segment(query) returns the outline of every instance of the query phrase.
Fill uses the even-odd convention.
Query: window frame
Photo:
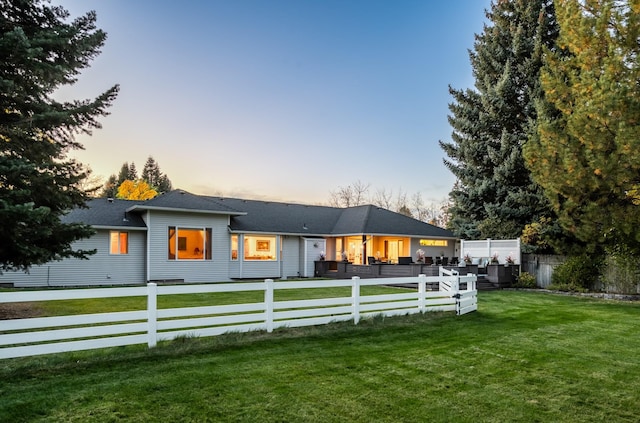
[[[111,230],[109,233],[109,255],[129,255],[129,248],[128,244],[129,232],[127,231]],[[116,248],[114,251],[114,235],[116,235],[115,240],[117,240]],[[122,241],[124,237],[124,242]]]
[[[246,262],[274,262],[278,261],[278,235],[256,234],[244,234],[242,242],[242,260]],[[265,250],[267,244],[268,246],[269,250]],[[266,251],[270,254],[265,254]]]
[[[167,227],[167,261],[212,261],[212,227],[197,227],[171,225]],[[196,245],[195,248],[202,252],[200,257],[192,257],[194,256],[180,258],[181,252],[187,251],[187,240],[188,238],[184,232],[181,235],[181,231],[198,231],[202,233],[202,245],[200,246]],[[172,254],[171,245],[173,241],[173,257]]]
[[[240,253],[239,248],[240,242],[240,238],[238,234],[232,234],[230,238],[230,243],[231,247],[230,254],[230,261],[235,262],[239,260]]]

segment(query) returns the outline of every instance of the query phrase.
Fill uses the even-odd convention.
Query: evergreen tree
[[[130,178],[129,175],[130,168],[128,162],[124,162],[118,174],[117,181],[117,186],[118,186],[127,180],[132,180],[137,178]]]
[[[127,180],[136,180],[138,179],[138,175],[136,167],[134,162],[130,162],[132,163],[129,166],[127,176]]]
[[[102,190],[100,197],[105,198],[115,198],[117,194],[119,185],[115,174],[109,175],[109,177]]]
[[[172,184],[166,174],[162,174],[159,181],[157,188],[158,192],[163,193],[168,192],[172,190]]]
[[[460,90],[449,88],[454,100],[450,107],[449,121],[453,129],[452,142],[439,142],[449,159],[445,159],[445,164],[458,179],[450,194],[449,227],[458,235],[465,238],[512,238],[520,236],[525,226],[549,212],[548,204],[539,186],[533,182],[522,157],[522,148],[536,119],[535,100],[542,95],[539,82],[539,72],[542,65],[542,46],[553,47],[558,32],[552,0],[502,0],[493,3],[486,15],[490,22],[476,39],[470,59],[475,79],[475,89]]]
[[[564,228],[587,244],[593,252],[604,246],[621,245],[640,251],[640,214],[637,189],[640,185],[640,88],[640,3],[636,0],[557,0],[556,5],[561,32],[559,42],[566,52],[549,51],[541,76],[546,101],[541,101],[537,104],[539,115],[537,130],[526,145],[525,156],[536,181],[543,186]]]
[[[144,166],[142,173],[142,179],[146,181],[150,185],[156,187],[160,181],[161,174],[160,169],[157,163],[152,156],[149,156]]]
[[[152,156],[149,156],[145,165],[143,169],[142,175],[142,179],[147,182],[150,186],[155,188],[159,192],[168,192],[172,190],[172,185],[169,179],[166,175],[162,173],[159,166]]]
[[[97,119],[107,114],[107,109],[117,95],[118,87],[114,86],[93,100],[58,102],[51,97],[60,86],[74,83],[79,74],[99,52],[107,35],[95,26],[96,15],[93,11],[68,23],[69,13],[64,9],[39,0],[1,0],[0,6],[0,146],[0,270],[27,269],[31,266],[67,257],[84,257],[93,252],[73,249],[71,243],[94,233],[88,225],[62,223],[60,217],[71,209],[85,204],[87,196],[79,184],[86,176],[80,163],[67,157],[68,151],[82,148],[73,135],[79,132],[90,133],[92,129],[101,127]]]

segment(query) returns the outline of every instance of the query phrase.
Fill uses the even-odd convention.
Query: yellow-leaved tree
[[[134,181],[130,180],[125,180],[118,188],[117,198],[131,200],[146,200],[154,198],[158,193],[148,183],[143,180],[138,180]]]

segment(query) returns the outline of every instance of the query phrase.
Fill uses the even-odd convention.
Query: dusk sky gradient
[[[419,191],[426,203],[443,201],[456,180],[443,164],[444,154],[437,141],[450,141],[452,129],[448,124],[449,84],[456,88],[471,88],[474,81],[467,51],[473,48],[474,34],[481,32],[491,0],[398,0],[394,1],[356,0],[235,0],[231,1],[67,0],[59,1],[74,17],[92,9],[97,12],[97,25],[109,34],[101,54],[71,87],[60,89],[59,99],[90,99],[117,83],[122,89],[103,124],[92,136],[78,136],[86,150],[72,154],[105,178],[118,172],[123,162],[134,162],[140,173],[148,156],[152,155],[176,187],[195,193],[327,205],[332,191],[359,181],[371,185],[370,194],[381,189],[406,192],[410,197]]]

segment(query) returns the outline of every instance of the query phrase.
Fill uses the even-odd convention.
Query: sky
[[[121,90],[107,117],[101,118],[102,128],[76,138],[86,149],[71,154],[105,179],[118,171],[124,162],[134,162],[140,173],[148,156],[152,156],[175,187],[198,194],[328,205],[332,192],[358,182],[368,185],[370,194],[380,191],[421,195],[426,204],[443,202],[456,180],[443,163],[445,156],[437,141],[450,141],[452,129],[448,123],[449,85],[457,89],[472,88],[474,83],[468,52],[473,46],[475,34],[481,33],[490,0],[213,0],[209,1],[95,0],[55,0],[75,17],[95,9],[98,26],[109,34],[101,54],[84,70],[75,84],[58,90],[58,99],[91,99],[118,83]]]

